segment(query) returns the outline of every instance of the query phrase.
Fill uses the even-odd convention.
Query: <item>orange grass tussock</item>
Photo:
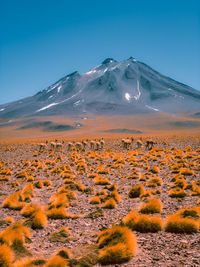
[[[110,229],[103,230],[99,235],[98,238],[98,245],[100,250],[99,253],[99,262],[102,264],[117,264],[129,261],[134,254],[135,253],[137,244],[135,236],[129,228],[125,226],[114,226]]]
[[[0,247],[0,266],[3,267],[12,267],[13,265],[12,266],[13,259],[14,259],[12,250],[5,244],[1,244]]]
[[[128,194],[129,197],[131,198],[135,198],[140,197],[143,193],[144,195],[145,190],[142,184],[141,184],[139,185],[138,185],[134,187],[131,188]]]
[[[142,213],[150,214],[155,213],[161,213],[162,211],[162,201],[161,203],[160,199],[154,198],[156,199],[151,199],[150,201],[145,204],[141,206],[140,211]]]

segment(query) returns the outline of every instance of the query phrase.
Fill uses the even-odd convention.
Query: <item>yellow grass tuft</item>
[[[55,255],[57,256],[52,257],[47,263],[45,267],[63,267],[67,266],[67,260],[61,257],[62,256]]]
[[[96,173],[89,173],[88,176],[88,178],[93,178],[98,177],[98,174]]]
[[[117,203],[121,202],[120,201],[120,197],[118,192],[116,191],[118,190],[113,190],[110,195],[115,201]]]
[[[186,194],[184,190],[185,189],[182,189],[178,187],[174,188],[169,191],[169,196],[175,198],[175,197],[180,198],[182,198],[186,196]]]
[[[0,174],[5,175],[11,175],[12,173],[10,169],[8,168],[6,168],[2,170],[1,169]]]
[[[10,181],[10,177],[6,176],[2,177],[0,177],[0,182],[3,182]]]
[[[162,220],[161,218],[156,216],[152,217],[151,217],[148,215],[141,215],[139,216],[138,216],[132,229],[136,231],[144,233],[149,232],[157,232],[162,230],[163,226]]]
[[[25,243],[26,239],[30,239],[31,234],[29,228],[24,225],[21,223],[15,223],[7,228],[2,232],[0,234],[0,240],[2,241],[9,246],[15,251],[20,251],[25,249]]]
[[[103,205],[102,208],[111,209],[117,208],[116,207],[117,205],[114,199],[112,198],[111,198],[107,200],[106,201]]]
[[[89,203],[92,204],[100,204],[101,202],[99,197],[98,196],[94,196],[90,198]]]
[[[186,168],[182,168],[180,172],[180,174],[189,176],[194,175],[194,171],[190,170]]]
[[[0,266],[3,267],[12,267],[13,255],[12,251],[6,244],[2,244],[1,246],[0,244]]]
[[[94,180],[95,185],[110,185],[111,184],[109,180],[107,179],[101,178],[103,177],[97,176],[99,177],[95,177]]]
[[[30,217],[36,210],[40,209],[40,206],[38,204],[28,203],[30,204],[26,204],[21,211],[20,214],[25,217]]]
[[[64,207],[61,207],[57,208],[53,208],[47,211],[47,217],[53,219],[65,219],[67,216],[67,212],[65,208]]]
[[[43,182],[40,180],[39,180],[35,182],[34,185],[36,188],[41,189],[43,186]]]
[[[34,192],[32,183],[30,183],[26,185],[23,190],[21,196],[23,201],[30,201],[33,196],[34,196]]]
[[[186,183],[185,179],[180,177],[181,178],[176,178],[174,182],[175,187],[178,187],[184,189],[186,187]]]
[[[176,214],[172,214],[174,215],[170,215],[167,219],[165,227],[165,231],[175,233],[191,233],[198,232],[199,228],[199,226],[198,222],[193,219],[189,218],[183,218]]]
[[[99,254],[99,262],[102,264],[117,264],[125,262],[131,259],[136,249],[136,239],[132,232],[128,227],[124,226],[114,226],[110,229],[107,229],[102,231],[99,235],[98,240],[98,245],[100,249]]]
[[[160,171],[158,167],[154,165],[150,170],[151,172],[155,174],[159,173],[159,171]]]
[[[127,226],[131,229],[133,229],[138,215],[137,215],[136,211],[132,210],[134,211],[131,212],[127,215],[126,216],[122,221],[123,224]]]
[[[155,187],[163,185],[162,184],[162,179],[158,177],[154,177],[150,178],[147,182],[147,186],[150,187]]]
[[[5,218],[0,220],[0,226],[6,224],[10,224],[14,223],[14,218],[9,216]]]
[[[200,217],[200,207],[190,207],[192,208],[188,208],[182,209],[178,211],[177,212],[176,214],[184,218],[189,218],[198,220]]]
[[[45,266],[46,262],[47,261],[43,259],[31,258],[23,258],[19,260],[18,260],[14,263],[14,267],[32,267],[41,266]]]
[[[70,230],[66,227],[63,227],[61,228],[57,231],[53,232],[50,236],[50,238],[49,238],[51,242],[60,242],[64,243],[68,241],[68,239],[71,234]]]
[[[24,171],[22,172],[16,173],[15,176],[17,178],[21,178],[24,179],[22,178],[27,179],[28,175],[26,171]]]
[[[34,181],[34,177],[32,176],[28,176],[27,178],[27,182],[31,182]]]
[[[50,186],[51,185],[51,181],[47,179],[48,180],[43,180],[43,185],[46,186]]]
[[[32,229],[43,229],[47,224],[47,217],[45,213],[40,209],[38,209],[29,217],[31,218],[27,221],[29,225],[30,225]]]
[[[139,197],[145,192],[144,188],[142,184],[138,185],[134,187],[131,188],[128,194],[129,197],[131,198],[135,198]]]
[[[64,259],[69,259],[71,256],[70,252],[67,248],[63,248],[59,250],[56,255],[62,257]]]
[[[140,208],[140,212],[143,213],[149,214],[156,213],[161,213],[162,211],[162,201],[161,203],[160,199],[155,199],[157,198],[153,199],[152,199],[147,203],[141,206],[143,207]]]
[[[22,192],[18,191],[13,194],[9,196],[5,199],[3,203],[3,207],[6,208],[17,210],[23,209],[22,208],[24,204],[21,200],[20,202],[21,198],[21,193]]]

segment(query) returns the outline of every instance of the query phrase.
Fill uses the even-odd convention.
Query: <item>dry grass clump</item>
[[[148,215],[142,215],[138,216],[132,229],[133,230],[144,233],[149,232],[157,232],[162,230],[163,226],[162,219],[160,217],[156,216],[151,217]]]
[[[65,259],[69,259],[71,256],[70,252],[67,248],[63,248],[59,250],[56,255],[61,257]]]
[[[69,183],[69,180],[67,184],[66,185],[66,180],[65,182],[66,186],[65,184],[65,189],[73,190],[77,190],[81,192],[84,192],[85,186],[84,185],[80,183],[76,183],[72,181],[72,182]]]
[[[9,216],[5,218],[0,220],[0,226],[3,225],[5,225],[6,223],[6,225],[14,223],[14,218]]]
[[[54,208],[56,207],[49,209],[48,209],[46,213],[47,217],[53,219],[61,219],[72,218],[74,219],[79,218],[79,215],[72,214],[68,213],[64,207]]]
[[[21,172],[17,173],[15,175],[16,178],[20,178],[27,179],[28,175],[26,171]]]
[[[182,198],[186,196],[186,194],[184,190],[185,189],[178,188],[180,187],[178,187],[171,189],[169,192],[169,196],[174,198],[178,197],[176,198]]]
[[[35,187],[39,189],[43,188],[43,181],[39,180],[35,182],[34,185]]]
[[[100,198],[98,196],[94,196],[90,198],[89,203],[92,204],[100,204],[101,202]]]
[[[43,229],[47,224],[47,217],[45,213],[43,212],[41,208],[38,209],[32,213],[30,217],[26,222],[32,229]]]
[[[156,199],[152,199],[147,203],[141,206],[143,207],[140,208],[140,212],[143,213],[149,214],[156,213],[161,213],[162,211],[162,201],[161,203],[160,199],[154,198]]]
[[[6,198],[3,203],[3,207],[5,208],[17,210],[21,210],[24,205],[24,202],[21,201],[22,197],[21,196],[21,192],[19,191],[17,191]]]
[[[34,192],[32,183],[28,184],[27,184],[22,191],[22,195],[21,193],[23,201],[30,201],[33,196],[34,198]]]
[[[50,204],[49,202],[48,208],[49,210],[53,208],[58,208],[62,207],[65,208],[69,206],[67,194],[65,193],[57,193],[53,195],[52,195],[50,199]]]
[[[13,258],[13,254],[11,249],[5,244],[1,244],[3,245],[0,245],[0,266],[3,267],[12,267]]]
[[[191,208],[187,208],[179,210],[176,214],[184,218],[189,218],[198,220],[200,217],[200,207],[193,207]]]
[[[22,216],[26,217],[30,217],[36,210],[40,209],[40,206],[38,204],[30,203],[28,204],[26,204],[23,208],[20,213],[21,213]]]
[[[122,223],[127,226],[131,229],[133,229],[137,218],[138,216],[136,212],[137,211],[132,210],[134,211],[130,212],[128,215],[127,214],[125,218],[123,218]]]
[[[4,177],[0,177],[0,182],[6,182],[10,181],[10,177],[6,176],[2,176]]]
[[[122,225],[123,224],[127,226],[131,229],[136,231],[144,233],[149,232],[157,232],[162,230],[163,226],[162,219],[159,217],[155,216],[151,217],[148,215],[140,215],[139,217],[135,211],[133,211],[127,215],[122,221]]]
[[[140,197],[143,193],[144,195],[145,190],[142,184],[140,184],[136,186],[131,188],[128,194],[129,197],[131,198],[135,198]]]
[[[194,196],[200,196],[200,187],[196,185],[194,187],[193,185],[192,191],[193,191],[191,195]]]
[[[110,194],[110,197],[114,199],[116,203],[119,203],[120,202],[120,198],[119,194],[117,190],[113,190]]]
[[[158,177],[154,177],[150,178],[147,182],[147,186],[150,187],[155,187],[163,185],[162,184],[162,179]]]
[[[108,209],[112,209],[116,208],[117,205],[114,199],[112,198],[111,198],[107,200],[106,201],[102,206],[102,208]]]
[[[151,169],[150,167],[150,171],[155,174],[159,173],[159,171],[160,171],[158,167],[154,165]]]
[[[98,238],[98,245],[100,250],[99,253],[99,262],[102,264],[117,264],[125,262],[131,259],[136,249],[136,239],[132,232],[128,227],[124,226],[114,226],[110,229],[103,230],[99,235]]]
[[[138,171],[136,170],[134,170],[128,177],[128,179],[139,179],[140,177],[140,175]]]
[[[43,180],[43,185],[46,186],[50,186],[52,184],[50,180],[46,179],[47,180]]]
[[[34,177],[32,176],[28,176],[27,178],[27,182],[31,182],[34,181]]]
[[[94,180],[95,185],[110,185],[111,184],[109,180],[107,179],[101,178],[103,177],[97,176],[99,177],[95,177]]]
[[[100,174],[108,174],[108,170],[105,168],[102,167],[104,166],[99,166],[97,169],[97,173]]]
[[[67,261],[66,259],[61,257],[61,256],[56,255],[56,256],[53,257],[49,260],[48,261],[45,267],[63,267],[67,266]]]
[[[186,188],[186,184],[187,186],[185,179],[182,177],[177,177],[174,182],[174,187],[178,187],[183,189]]]
[[[14,267],[32,267],[41,266],[45,266],[46,262],[47,261],[43,259],[31,258],[27,258],[23,259],[23,258],[19,260],[18,260],[14,263]]]
[[[24,251],[25,249],[25,242],[28,238],[29,241],[30,239],[31,234],[29,228],[24,225],[21,223],[15,223],[7,228],[2,232],[0,233],[0,237],[1,243],[4,243],[11,247],[14,251]]]
[[[66,227],[65,226],[61,228],[57,231],[53,232],[50,236],[49,240],[52,242],[60,242],[64,243],[68,241],[68,239],[71,234],[70,230]]]
[[[187,168],[183,168],[180,170],[180,174],[188,176],[194,175],[194,171],[190,170]]]
[[[2,169],[0,172],[0,174],[5,175],[11,175],[12,173],[10,169],[8,168],[4,168],[6,169]]]
[[[48,210],[47,211],[46,213],[48,218],[55,219],[63,219],[67,218],[68,213],[67,212],[65,208],[64,207],[60,207],[58,208],[52,208]]]
[[[141,195],[140,198],[144,200],[149,199],[147,198],[153,197],[151,196],[156,194],[156,191],[152,190],[147,190],[149,191],[143,192],[145,193]]]
[[[69,179],[73,179],[76,177],[74,175],[68,172],[65,172],[65,171],[61,173],[61,177],[64,178]]]
[[[88,176],[88,178],[93,178],[98,177],[98,174],[96,173],[89,173]]]
[[[187,217],[183,218],[179,215],[178,214],[175,214],[168,216],[165,227],[165,231],[175,233],[191,233],[198,232],[199,228],[199,223],[193,219]]]

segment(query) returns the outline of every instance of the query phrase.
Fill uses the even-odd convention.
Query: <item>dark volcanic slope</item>
[[[16,118],[24,116],[35,115],[78,114],[84,113],[105,114],[126,114],[150,112],[160,112],[172,114],[179,112],[198,112],[200,109],[200,92],[188,86],[162,75],[143,63],[137,61],[133,58],[120,62],[108,58],[101,64],[87,72],[82,74],[75,72],[66,76],[51,86],[39,92],[35,95],[21,100],[0,106],[0,118]]]

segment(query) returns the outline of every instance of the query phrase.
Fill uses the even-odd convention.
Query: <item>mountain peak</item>
[[[131,56],[130,58],[119,62],[111,58],[106,58],[102,63],[85,73],[81,74],[76,71],[62,78],[47,88],[33,96],[23,99],[19,101],[0,106],[0,118],[16,118],[24,116],[29,116],[43,114],[49,115],[62,114],[95,114],[131,114],[147,112],[160,112],[170,114],[194,112],[198,113],[200,105],[200,92],[190,87],[180,83],[159,73],[147,65],[138,61]]]
[[[107,58],[101,63],[104,64],[108,64],[112,62],[118,62],[112,58]]]

